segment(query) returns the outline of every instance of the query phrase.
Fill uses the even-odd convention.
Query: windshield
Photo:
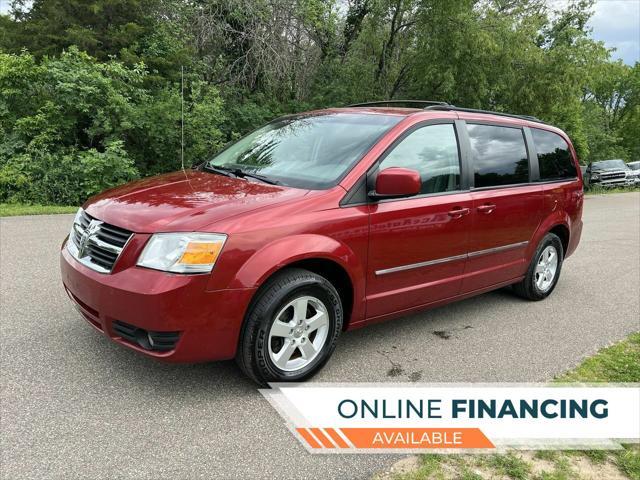
[[[626,165],[624,161],[620,159],[616,159],[612,160],[608,160],[596,162],[592,165],[594,169],[611,169],[615,168],[620,169],[627,169]]]
[[[640,170],[640,163],[636,162],[628,164],[627,165],[628,167],[635,171]]]
[[[404,117],[389,115],[341,113],[323,113],[321,114],[292,117],[277,120],[249,134],[214,157],[207,165],[258,174],[266,179],[297,188],[326,189],[336,185],[349,170],[376,142],[383,134]]]

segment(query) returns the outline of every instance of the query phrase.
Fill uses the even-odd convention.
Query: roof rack
[[[380,106],[386,105],[407,104],[411,104],[423,106],[448,106],[449,104],[445,102],[437,101],[415,100],[386,100],[384,101],[375,101],[359,103],[348,105],[348,107],[366,107],[379,105]]]
[[[425,110],[452,111],[458,111],[462,112],[488,114],[532,121],[544,124],[546,123],[534,116],[526,115],[522,115],[507,113],[478,109],[460,107],[441,101],[413,100],[387,100],[385,101],[373,101],[348,105],[348,107],[367,107],[402,104],[408,105],[412,104],[421,106]]]
[[[546,123],[534,116],[526,115],[522,115],[507,113],[478,109],[459,107],[447,104],[444,105],[434,105],[428,106],[423,109],[428,110],[460,111],[462,112],[473,113],[487,114],[506,117],[522,119],[532,121],[540,123]]]

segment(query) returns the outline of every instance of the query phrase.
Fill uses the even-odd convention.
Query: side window
[[[468,124],[467,127],[472,149],[474,173],[474,184],[475,188],[525,183],[529,182],[529,164],[523,132],[520,128],[505,127],[488,125]]]
[[[577,177],[577,172],[567,142],[560,136],[555,133],[535,128],[531,129],[534,142],[536,148],[540,172],[540,180],[543,181],[563,179]]]
[[[413,131],[394,148],[383,160],[379,166],[380,170],[391,167],[401,167],[413,169],[419,172],[422,180],[422,194],[443,192],[459,190],[460,186],[460,167],[457,140],[453,124],[439,124],[426,126]]]

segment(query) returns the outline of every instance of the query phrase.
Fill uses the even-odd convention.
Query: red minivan
[[[510,285],[518,296],[539,301],[554,291],[564,260],[577,248],[582,228],[583,185],[576,154],[566,133],[535,118],[460,108],[442,102],[400,102],[421,108],[400,108],[392,102],[369,103],[286,116],[254,131],[198,167],[137,181],[105,192],[88,200],[77,214],[61,252],[62,279],[67,292],[87,321],[114,341],[152,357],[175,362],[211,361],[235,358],[243,371],[258,383],[303,380],[319,370],[331,356],[341,332]]]

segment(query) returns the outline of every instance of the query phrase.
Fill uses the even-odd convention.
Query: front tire
[[[241,335],[236,360],[241,369],[252,379],[262,385],[272,382],[301,381],[311,377],[323,367],[333,352],[343,325],[343,312],[341,300],[334,286],[322,276],[306,270],[290,268],[277,274],[267,282],[249,308]]]
[[[542,300],[551,294],[557,284],[561,271],[564,255],[564,251],[562,243],[559,237],[552,233],[547,233],[538,246],[530,264],[524,279],[519,283],[513,286],[515,293],[521,297],[529,300],[536,301]]]

